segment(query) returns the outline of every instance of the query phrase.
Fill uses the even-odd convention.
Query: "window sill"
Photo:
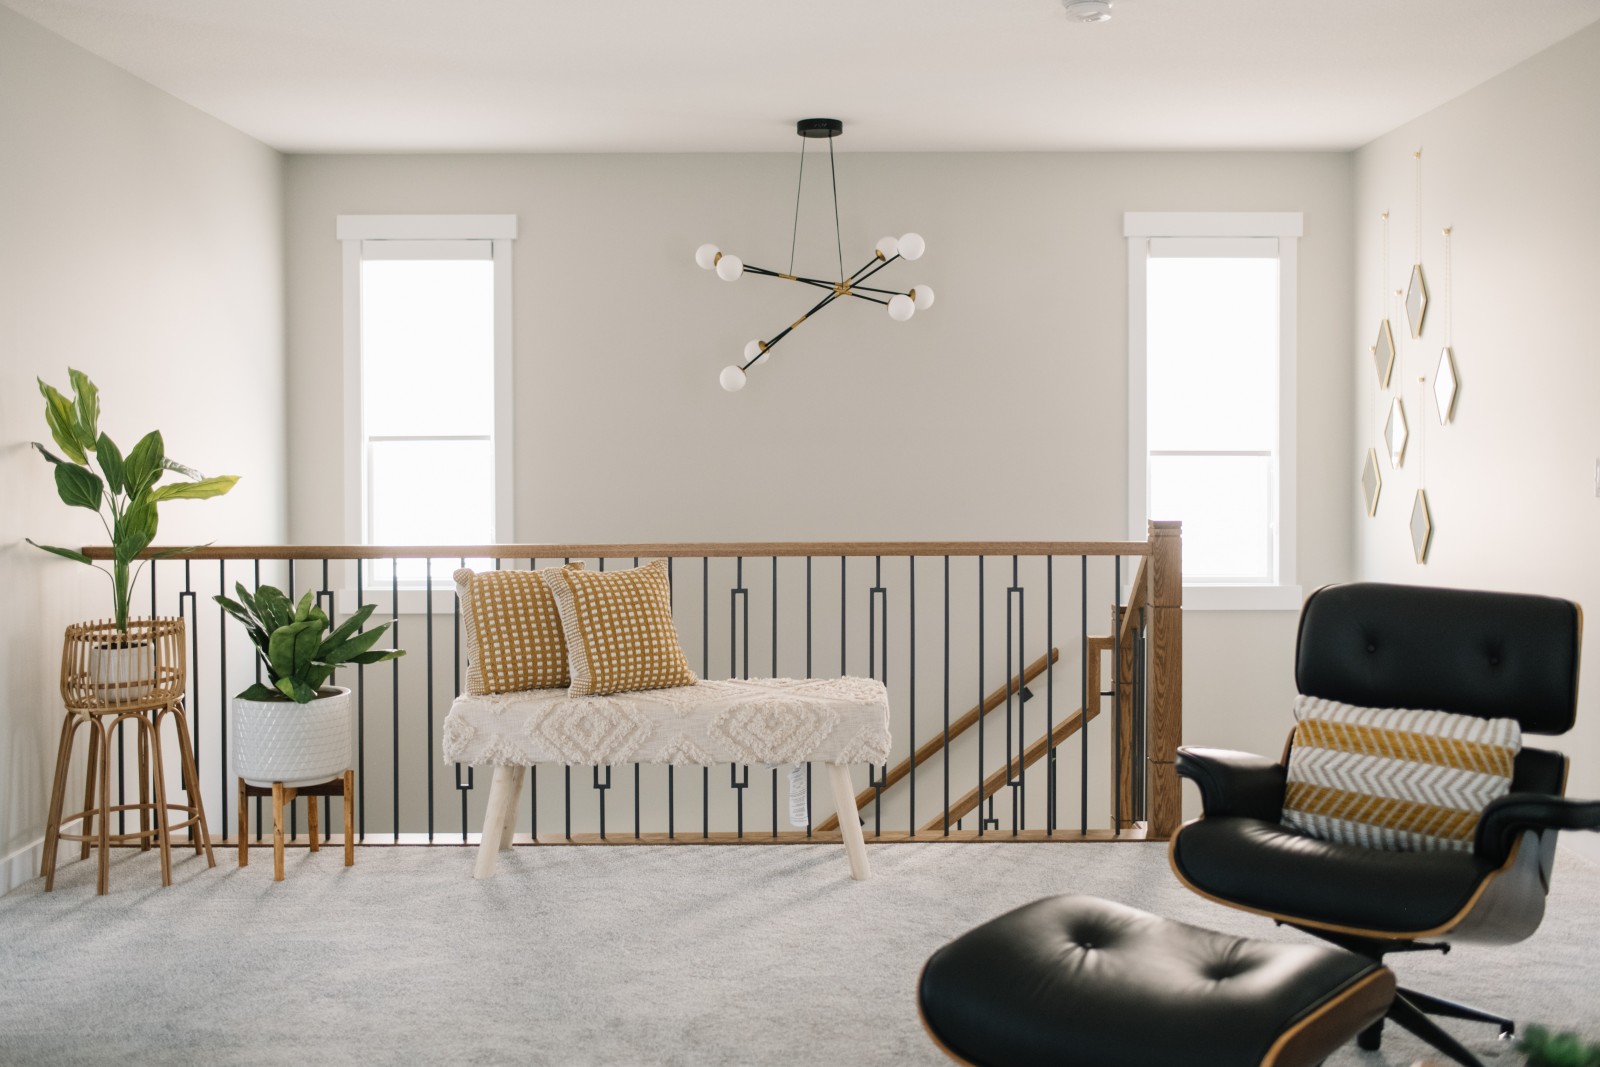
[[[1185,610],[1197,611],[1301,611],[1304,599],[1300,585],[1186,585],[1183,592]]]

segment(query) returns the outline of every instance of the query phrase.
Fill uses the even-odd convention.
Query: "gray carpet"
[[[984,845],[871,846],[876,878],[854,884],[838,846],[517,848],[489,883],[470,880],[473,852],[457,848],[365,848],[347,871],[337,850],[290,852],[287,882],[271,882],[270,850],[257,850],[244,871],[221,849],[213,872],[188,853],[175,866],[174,887],[161,890],[154,854],[118,853],[111,874],[112,895],[95,898],[93,863],[68,863],[49,896],[37,880],[0,900],[0,1060],[7,1064],[515,1063],[520,1064],[944,1064],[918,1024],[912,989],[922,962],[938,945],[994,915],[1046,894],[1090,893],[1217,929],[1266,938],[1299,938],[1260,919],[1207,903],[1175,884],[1160,845]],[[1459,947],[1447,958],[1419,954],[1396,961],[1403,981],[1470,1002],[1506,1006],[1520,1020],[1555,1022],[1600,1036],[1600,870],[1563,854],[1544,926],[1533,939],[1511,948]],[[1330,1064],[1407,1066],[1424,1051],[1404,1033],[1388,1036],[1382,1054],[1343,1050]],[[1485,1026],[1453,1026],[1482,1056],[1518,1061]]]

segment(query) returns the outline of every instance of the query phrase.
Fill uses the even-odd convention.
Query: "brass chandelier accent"
[[[844,130],[841,119],[813,118],[797,121],[796,132],[802,139],[823,138],[828,140],[840,277],[834,281],[794,275],[793,267],[806,148],[803,139],[789,272],[785,273],[751,265],[709,243],[701,245],[695,252],[696,263],[703,269],[714,270],[723,281],[735,281],[745,273],[783,279],[826,290],[828,294],[795,321],[766,340],[752,340],[745,345],[742,362],[723,368],[719,380],[725,391],[736,392],[746,385],[748,370],[769,360],[772,347],[812,316],[840,298],[849,297],[884,305],[891,318],[902,323],[934,303],[933,288],[923,284],[904,291],[880,288],[863,284],[896,260],[915,261],[925,253],[925,240],[916,233],[881,238],[868,262],[849,276],[844,274],[838,212],[837,180],[832,141]]]

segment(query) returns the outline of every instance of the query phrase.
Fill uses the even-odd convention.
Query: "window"
[[[470,545],[512,541],[510,485],[510,263],[514,216],[340,216],[337,231],[345,249],[346,474],[351,491],[346,515],[347,537],[366,545]],[[382,561],[365,567],[367,585],[421,586],[429,577],[423,560]],[[443,558],[433,562],[433,580],[448,579],[457,562]]]
[[[1143,539],[1147,517],[1183,521],[1185,605],[1205,609],[1298,609],[1301,601],[1294,565],[1294,410],[1296,247],[1301,228],[1300,214],[1130,213],[1124,219],[1129,246],[1130,428],[1130,534]]]

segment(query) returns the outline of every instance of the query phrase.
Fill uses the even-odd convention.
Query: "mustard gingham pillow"
[[[539,572],[556,601],[566,641],[572,696],[598,695],[691,685],[698,682],[680,647],[671,611],[670,587],[666,560],[657,560],[629,571],[591,572],[575,567]]]
[[[452,573],[461,605],[469,663],[465,679],[466,692],[475,695],[569,686],[568,652],[555,599],[538,571],[505,570],[477,573],[464,567]]]

